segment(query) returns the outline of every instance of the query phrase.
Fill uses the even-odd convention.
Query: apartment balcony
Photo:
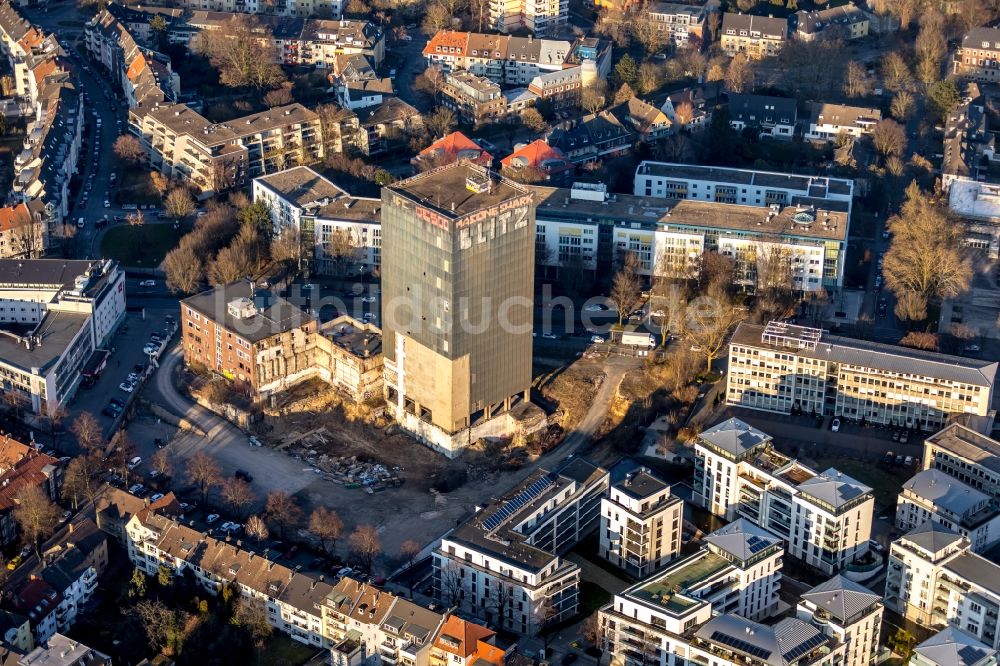
[[[380,648],[378,655],[383,663],[394,664],[398,663],[398,658],[395,652]]]

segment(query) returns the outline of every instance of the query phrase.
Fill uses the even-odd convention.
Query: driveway
[[[161,366],[147,389],[147,399],[194,424],[203,431],[204,435],[189,431],[182,431],[167,446],[167,451],[175,470],[175,475],[185,469],[186,460],[198,452],[205,452],[217,460],[226,476],[232,475],[237,469],[247,470],[254,478],[253,486],[262,501],[269,491],[280,490],[294,494],[316,480],[312,472],[304,473],[304,464],[285,454],[266,447],[250,447],[245,433],[236,426],[182,395],[175,386],[175,374],[183,357],[180,345],[175,345],[160,359]],[[132,437],[144,460],[148,461],[156,451],[152,436],[144,437],[139,432],[151,430],[137,423],[137,433]]]

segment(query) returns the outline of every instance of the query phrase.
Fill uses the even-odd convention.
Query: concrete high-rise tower
[[[388,408],[405,430],[439,451],[452,456],[481,436],[510,434],[510,409],[527,400],[531,379],[535,222],[533,195],[527,188],[463,160],[385,187],[382,192],[382,303],[383,347]]]

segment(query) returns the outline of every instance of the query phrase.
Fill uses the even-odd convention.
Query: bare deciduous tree
[[[873,86],[872,78],[868,74],[866,65],[856,61],[852,61],[848,63],[846,70],[843,89],[845,95],[852,98],[863,97],[871,93]]]
[[[229,505],[236,516],[241,520],[246,516],[249,508],[256,500],[256,497],[249,483],[241,479],[234,477],[229,477],[224,482],[222,486],[222,497]]]
[[[721,353],[731,332],[746,316],[744,311],[736,307],[731,298],[724,290],[714,290],[706,294],[694,299],[689,303],[683,319],[683,334],[694,350],[705,358],[707,371],[712,371],[712,363]]]
[[[259,544],[268,538],[269,534],[268,528],[264,520],[259,516],[250,516],[245,524],[244,530],[247,535],[254,539]]]
[[[329,554],[334,554],[336,550],[336,543],[343,535],[343,522],[335,511],[319,505],[310,515],[308,531],[319,539],[322,549]]]
[[[179,187],[170,191],[166,197],[164,203],[164,210],[168,215],[176,220],[181,219],[193,214],[195,210],[195,204],[193,198],[186,188]]]
[[[265,641],[273,633],[273,628],[268,618],[263,598],[258,597],[242,596],[236,602],[231,622],[235,626],[240,627],[246,631],[254,645],[258,650],[263,646]]]
[[[911,331],[900,340],[899,345],[912,348],[933,351],[939,351],[940,345],[939,336],[934,333],[923,331]]]
[[[373,561],[382,551],[381,543],[376,528],[370,525],[360,525],[350,534],[349,541],[351,550],[361,561],[365,571],[370,573]]]
[[[581,107],[591,114],[595,114],[604,108],[607,104],[608,90],[606,81],[600,78],[598,78],[589,85],[584,87],[581,91]]]
[[[99,423],[92,413],[84,411],[75,419],[70,427],[71,432],[74,434],[80,447],[86,452],[99,451],[103,451],[105,443],[103,434],[103,430]]]
[[[40,548],[42,539],[50,535],[58,524],[60,516],[60,511],[40,485],[27,485],[17,492],[14,497],[15,506],[13,511],[14,517],[22,533],[25,543],[32,546],[39,558],[41,558]]]
[[[905,292],[915,292],[929,300],[954,297],[968,288],[972,276],[971,262],[961,244],[963,232],[960,224],[945,203],[928,193],[922,192],[914,182],[907,189],[907,197],[899,214],[890,218],[888,225],[893,234],[891,245],[885,256],[884,271],[887,287],[899,295]]]
[[[747,56],[742,53],[737,53],[730,62],[725,75],[725,82],[726,86],[731,92],[738,93],[742,93],[748,90],[753,80],[754,76],[753,68]]]
[[[138,138],[130,134],[123,134],[116,139],[113,145],[113,150],[116,156],[120,159],[131,164],[136,164],[142,160],[145,156],[145,152]]]
[[[290,495],[283,491],[277,490],[269,493],[265,508],[265,515],[270,522],[277,526],[282,539],[286,539],[286,534],[288,529],[297,525],[301,517],[301,509]]]
[[[164,259],[163,267],[166,274],[166,285],[171,292],[177,294],[191,294],[198,290],[204,279],[204,266],[193,245],[183,245],[168,252]]]
[[[277,86],[285,80],[285,75],[273,56],[275,45],[272,32],[253,14],[237,14],[216,29],[200,31],[192,41],[192,49],[208,57],[213,65],[219,69],[221,84],[233,88],[252,87],[260,91]]]
[[[885,157],[902,154],[906,146],[906,136],[904,128],[898,123],[890,119],[883,119],[877,123],[873,129],[871,135],[873,144],[877,151]]]
[[[188,459],[187,472],[191,482],[197,486],[202,494],[203,503],[207,503],[208,496],[211,489],[219,485],[222,480],[221,468],[213,458],[203,451],[198,451]]]
[[[618,310],[618,323],[620,326],[641,301],[641,288],[642,282],[638,272],[639,266],[639,258],[632,252],[625,254],[621,267],[613,278],[609,298]]]

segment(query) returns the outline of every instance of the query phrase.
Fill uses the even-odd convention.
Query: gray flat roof
[[[494,173],[463,160],[417,175],[405,180],[389,185],[386,189],[400,194],[451,219],[456,219],[471,213],[495,206],[503,202],[522,196],[531,196],[528,189],[512,181],[500,177]],[[467,187],[467,178],[482,179],[487,177],[492,178],[492,185],[487,191],[475,192]]]
[[[974,553],[964,552],[946,563],[945,568],[962,577],[981,586],[996,595],[1000,595],[1000,566]]]
[[[670,231],[684,231],[692,228],[747,231],[762,235],[829,240],[845,240],[848,233],[849,222],[846,202],[822,199],[805,201],[803,196],[801,203],[816,206],[811,223],[799,213],[803,212],[795,205],[784,206],[773,217],[768,207],[684,199],[673,199],[624,194],[615,194],[603,202],[573,198],[571,189],[529,186],[536,194],[536,217],[545,220],[576,218],[610,219]]]
[[[643,161],[637,168],[637,174],[650,175],[681,180],[696,180],[713,181],[726,184],[786,188],[798,190],[804,193],[808,192],[811,184],[826,183],[831,194],[850,195],[853,191],[853,183],[846,179],[775,172],[749,170],[687,164],[650,161]]]
[[[0,289],[12,287],[16,288],[23,285],[42,286],[54,288],[72,288],[76,277],[83,275],[88,269],[100,267],[100,262],[85,260],[39,259],[0,259]]]
[[[303,166],[299,166],[275,173],[258,177],[255,180],[264,185],[296,206],[301,207],[327,199],[335,199],[346,194],[342,189],[326,178],[309,167]]]
[[[964,517],[968,513],[990,500],[990,496],[966,484],[936,468],[932,468],[919,472],[902,485],[904,489],[950,512],[959,517]]]
[[[740,323],[729,344],[788,352],[804,357],[904,374],[920,375],[942,380],[984,387],[992,387],[998,367],[997,362],[985,361],[904,347],[831,335],[824,332],[815,349],[786,347],[761,341],[765,326],[745,323]]]
[[[75,337],[88,324],[90,313],[58,311],[49,311],[35,330],[35,334],[41,339],[29,351],[24,344],[6,335],[0,335],[0,362],[17,367],[30,373],[34,367],[43,372],[52,364],[58,360]],[[27,334],[32,329],[21,329],[18,334]]]
[[[264,290],[255,290],[248,281],[243,280],[218,287],[187,298],[181,302],[211,320],[251,342],[257,342],[304,325],[309,322],[313,321],[313,317],[297,306]],[[252,296],[257,312],[252,316],[241,319],[234,316],[229,312],[228,305],[235,300]]]
[[[1000,443],[995,440],[961,424],[953,423],[928,438],[926,442],[962,457],[996,473],[1000,473]]]

